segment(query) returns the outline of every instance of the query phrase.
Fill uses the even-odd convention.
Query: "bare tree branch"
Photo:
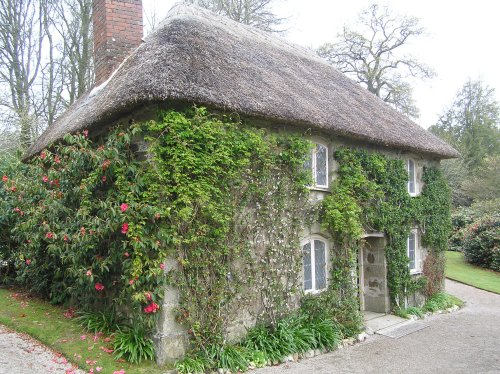
[[[215,13],[223,15],[235,21],[245,24],[250,25],[265,31],[272,32],[282,32],[285,30],[279,28],[286,19],[277,17],[270,9],[271,3],[275,0],[184,0],[184,2],[197,5],[210,10]]]
[[[413,118],[418,117],[418,111],[412,98],[412,90],[409,84],[405,79],[413,78],[426,79],[434,76],[433,70],[410,56],[403,56],[400,52],[409,41],[421,35],[425,31],[419,25],[419,20],[414,17],[394,17],[387,7],[380,7],[374,4],[360,14],[358,25],[363,32],[344,27],[342,33],[338,35],[339,41],[333,44],[329,43],[324,45],[318,49],[318,54],[334,65],[341,71],[351,76],[359,83],[363,84],[368,90],[394,106],[397,110]]]

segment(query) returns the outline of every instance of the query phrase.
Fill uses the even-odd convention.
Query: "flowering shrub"
[[[126,132],[114,131],[104,141],[95,143],[83,134],[66,136],[63,143],[58,145],[51,151],[45,150],[26,164],[6,172],[0,183],[0,190],[4,198],[0,201],[9,217],[8,232],[12,242],[2,252],[2,257],[10,263],[15,270],[12,274],[17,282],[57,303],[73,303],[86,310],[105,310],[115,303],[122,306],[137,323],[152,327],[154,318],[142,310],[152,301],[160,300],[164,276],[160,266],[166,255],[163,249],[170,238],[159,229],[162,221],[158,218],[163,208],[151,205],[142,195],[147,189],[143,182],[144,172],[132,149],[131,138],[141,130],[136,127]]]

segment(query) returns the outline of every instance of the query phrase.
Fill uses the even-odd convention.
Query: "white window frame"
[[[303,291],[307,294],[314,294],[319,293],[325,291],[328,287],[328,278],[329,248],[328,241],[323,237],[316,235],[307,238],[301,242],[301,249],[302,253],[306,244],[311,243],[311,277],[312,285],[311,289],[307,290],[304,289],[304,275],[305,277],[304,268],[304,261],[302,267],[302,287]],[[314,244],[315,240],[323,242],[325,246],[325,287],[320,289],[316,289],[316,283],[315,260],[315,249]]]
[[[313,188],[328,189],[329,185],[329,159],[328,161],[329,155],[328,147],[325,143],[315,141],[313,142],[314,146],[312,150],[311,157],[311,165],[313,181]],[[326,179],[326,184],[322,185],[317,183],[317,147],[319,146],[324,147],[326,153],[325,157],[326,157],[325,173]]]
[[[417,181],[416,164],[414,160],[412,159],[408,159],[406,163],[407,165],[408,180],[407,183],[407,190],[411,197],[412,196],[416,196],[417,194]],[[412,175],[410,171],[411,167],[410,168],[411,163],[413,166],[413,180],[410,180],[410,176]],[[413,191],[412,193],[410,189],[411,183],[413,183]]]
[[[419,241],[417,229],[412,229],[409,234],[407,238],[407,253],[408,261],[409,259],[408,265],[410,272],[410,274],[417,274],[421,272],[420,268],[419,267]],[[414,268],[410,268],[410,238],[413,234],[414,240]]]

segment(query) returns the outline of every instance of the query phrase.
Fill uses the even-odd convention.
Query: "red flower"
[[[105,289],[103,288],[105,288],[103,284],[99,283],[97,283],[95,284],[95,288],[97,291],[101,291]]]
[[[15,191],[17,190],[15,186],[13,186],[12,188],[11,186],[11,191],[13,192],[17,192]]]
[[[134,281],[132,278],[130,281],[129,279],[129,284],[132,285],[133,285]]]
[[[47,240],[48,239],[52,239],[54,236],[54,234],[50,232],[49,231],[46,235]]]
[[[69,236],[65,235],[64,234],[63,239],[66,243],[67,242],[69,238],[67,237]]]
[[[26,265],[30,265],[31,264],[31,260],[30,259],[26,259],[25,261]]]
[[[127,252],[125,252],[124,255],[124,257],[128,257],[127,258],[131,255]]]
[[[101,179],[102,182],[106,182],[107,177],[106,176],[102,176]]]
[[[84,137],[87,138],[88,136],[88,130],[83,130],[83,132],[82,132]]]
[[[86,233],[86,229],[83,227],[81,227],[80,229],[80,233],[83,237]]]
[[[122,234],[126,234],[128,231],[129,227],[128,223],[124,223],[122,226],[121,231]]]
[[[54,162],[58,164],[61,162],[61,161],[58,155],[57,154],[54,158]]]
[[[145,294],[147,301],[151,301],[152,300],[152,296],[150,292],[146,292]]]
[[[163,270],[165,269],[165,264],[163,263],[160,264],[160,269]]]
[[[91,270],[87,270],[86,275],[87,276],[92,276],[92,271]],[[96,288],[97,290],[97,286],[96,284]]]
[[[153,313],[155,313],[160,308],[159,305],[153,302],[152,301],[149,305],[144,308],[144,312],[148,314]]]
[[[43,161],[46,157],[46,154],[43,150],[40,154],[40,157]]]
[[[47,176],[43,176],[42,178],[43,182],[47,183],[49,180]]]
[[[2,180],[5,184],[8,180],[8,177],[5,175],[3,175]]]
[[[129,205],[125,203],[122,203],[120,206],[121,211],[124,212],[128,209]]]

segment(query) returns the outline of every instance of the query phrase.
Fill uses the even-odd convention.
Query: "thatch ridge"
[[[159,27],[122,64],[108,81],[81,97],[42,134],[26,153],[29,158],[66,134],[86,129],[98,129],[108,125],[115,119],[150,103],[169,101],[191,102],[260,118],[309,127],[333,134],[362,140],[379,145],[428,154],[442,158],[456,157],[458,153],[449,145],[396,111],[380,99],[352,81],[308,50],[288,42],[283,39],[235,22],[194,6],[179,4],[173,8]]]

